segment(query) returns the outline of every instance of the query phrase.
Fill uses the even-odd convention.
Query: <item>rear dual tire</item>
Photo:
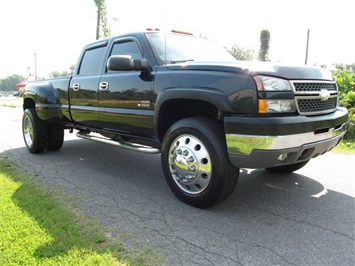
[[[55,151],[59,150],[62,146],[64,141],[64,131],[62,126],[54,124],[49,124],[47,128],[48,130],[48,136],[46,148],[49,151]]]
[[[64,131],[62,127],[58,125],[52,124],[47,124],[39,118],[34,108],[29,108],[24,111],[22,122],[22,130],[23,136],[27,149],[32,153],[42,153],[46,149],[49,151],[53,151],[58,150],[62,147],[64,139]]]

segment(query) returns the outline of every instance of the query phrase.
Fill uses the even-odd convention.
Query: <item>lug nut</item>
[[[187,160],[187,162],[191,163],[195,161],[194,157],[192,156],[190,156]]]
[[[191,165],[189,168],[190,171],[196,171],[196,166],[195,165]]]
[[[191,174],[186,176],[187,178],[187,179],[191,180],[194,179],[194,175]]]

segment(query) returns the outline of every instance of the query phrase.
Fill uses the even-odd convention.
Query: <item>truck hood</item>
[[[266,62],[249,61],[223,62],[206,62],[193,61],[180,64],[169,65],[168,68],[172,70],[192,70],[215,71],[231,72],[240,73],[246,74],[251,76],[258,75],[266,75],[279,77],[288,79],[317,80],[328,80],[333,81],[332,74],[327,70],[321,68],[309,66],[303,66],[289,65],[276,63]]]

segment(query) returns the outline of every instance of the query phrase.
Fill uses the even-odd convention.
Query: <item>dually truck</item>
[[[156,154],[161,152],[161,163],[166,182],[178,199],[195,207],[205,208],[225,200],[234,190],[238,181],[240,168],[262,168],[275,172],[288,174],[301,168],[311,159],[329,151],[339,143],[345,134],[348,118],[347,110],[338,106],[338,88],[330,72],[321,68],[268,63],[237,61],[224,49],[203,38],[198,38],[184,33],[147,30],[98,40],[85,46],[80,55],[73,75],[68,77],[37,81],[27,85],[24,92],[22,129],[24,141],[30,153],[59,150],[63,146],[64,130],[76,131],[78,137],[146,153]],[[118,155],[114,160],[121,160]]]

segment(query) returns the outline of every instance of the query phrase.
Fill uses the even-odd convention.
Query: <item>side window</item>
[[[100,46],[102,47],[98,47],[88,50],[86,50],[84,54],[81,62],[79,71],[78,75],[95,75],[100,74],[101,66],[105,51],[106,51],[106,46]]]
[[[137,43],[131,40],[127,40],[129,41],[119,42],[114,44],[110,55],[131,55],[133,59],[142,59],[142,54]]]

